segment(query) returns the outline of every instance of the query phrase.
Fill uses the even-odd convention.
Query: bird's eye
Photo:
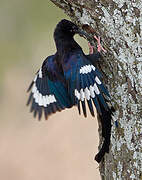
[[[73,26],[73,29],[74,31],[78,29],[77,28],[76,26]]]
[[[76,33],[78,29],[76,26],[72,26],[72,29],[71,27],[70,32],[72,32]]]

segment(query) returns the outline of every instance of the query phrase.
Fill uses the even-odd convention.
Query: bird
[[[102,46],[100,42],[100,37],[94,36],[95,40],[97,40],[97,51],[95,54],[93,51],[93,46],[89,43],[88,43],[90,51],[88,55],[85,55],[82,49],[79,44],[75,41],[74,36],[76,34],[83,36],[87,36],[87,33],[79,28],[77,25],[70,21],[63,18],[56,26],[54,32],[54,39],[56,47],[56,51],[55,54],[49,56],[44,60],[42,65],[36,74],[27,91],[30,93],[27,104],[31,106],[30,111],[33,112],[34,117],[38,116],[39,121],[44,113],[45,119],[47,119],[52,114],[74,106],[77,106],[80,115],[83,110],[83,114],[86,118],[87,116],[86,106],[88,106],[90,112],[93,117],[95,116],[94,111],[95,107],[100,118],[102,127],[102,136],[104,139],[101,149],[95,157],[95,159],[99,164],[106,153],[109,153],[110,140],[111,132],[111,121],[114,109],[107,104],[110,100],[110,95],[107,89],[102,80],[103,77],[99,70],[96,67],[96,62],[98,62],[101,56],[101,51],[107,52]]]

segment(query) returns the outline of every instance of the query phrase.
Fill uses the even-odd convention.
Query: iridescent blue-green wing
[[[28,92],[30,92],[29,98],[27,104],[27,105],[31,104],[31,112],[33,112],[35,118],[37,114],[38,116],[38,118],[41,119],[43,113],[45,114],[45,118],[47,119],[49,115],[50,115],[58,111],[60,111],[66,108],[68,108],[72,107],[71,101],[70,100],[70,96],[69,96],[65,86],[63,77],[54,61],[54,56],[50,56],[44,61],[42,66],[38,72],[37,73],[34,79],[29,87]]]
[[[101,114],[101,108],[100,103],[107,111],[108,109],[108,105],[105,99],[105,95],[109,97],[109,94],[107,88],[106,88],[101,80],[101,74],[95,66],[91,64],[91,62],[86,58],[84,54],[80,52],[81,53],[77,53],[70,55],[66,60],[65,58],[65,62],[63,65],[64,75],[66,80],[67,80],[69,88],[68,89],[69,93],[71,97],[72,103],[78,106],[79,114],[80,112],[80,103],[82,106],[83,113],[85,117],[87,116],[86,109],[86,102],[87,102],[90,112],[94,117],[94,109],[93,104],[94,104],[99,114]]]

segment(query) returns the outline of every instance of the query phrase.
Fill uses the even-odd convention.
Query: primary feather
[[[73,37],[77,33],[82,33],[77,26],[73,23],[69,21],[64,19],[56,26],[54,33],[54,38],[57,50],[55,54],[46,58],[41,67],[37,73],[28,90],[30,93],[29,99],[27,104],[31,104],[31,112],[33,112],[40,120],[43,112],[47,120],[48,116],[58,111],[60,111],[66,108],[70,108],[75,105],[78,107],[79,114],[81,111],[81,107],[82,105],[82,110],[85,117],[87,116],[86,107],[87,102],[89,109],[92,116],[94,116],[94,104],[100,116],[102,124],[102,134],[105,139],[104,143],[101,150],[96,157],[96,161],[100,162],[105,153],[109,151],[110,138],[111,126],[111,121],[112,111],[109,107],[105,99],[105,95],[109,97],[108,91],[104,85],[101,80],[101,75],[97,68],[94,65],[90,56],[84,54],[81,47],[76,42]],[[94,61],[99,58],[98,52]]]

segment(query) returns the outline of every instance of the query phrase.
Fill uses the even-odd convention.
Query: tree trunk
[[[105,155],[104,161],[100,163],[100,173],[103,180],[142,180],[142,0],[136,0],[128,1],[124,0],[120,1],[114,0],[113,1],[105,0],[50,0],[55,4],[64,10],[66,14],[70,16],[73,21],[90,34],[100,35],[104,46],[107,52],[103,57],[103,63],[101,60],[101,68],[105,77],[104,78],[112,98],[112,102],[116,110],[113,120],[118,120],[118,128],[116,127],[114,122],[112,122],[111,145],[109,154]],[[92,43],[94,43],[92,38]]]

